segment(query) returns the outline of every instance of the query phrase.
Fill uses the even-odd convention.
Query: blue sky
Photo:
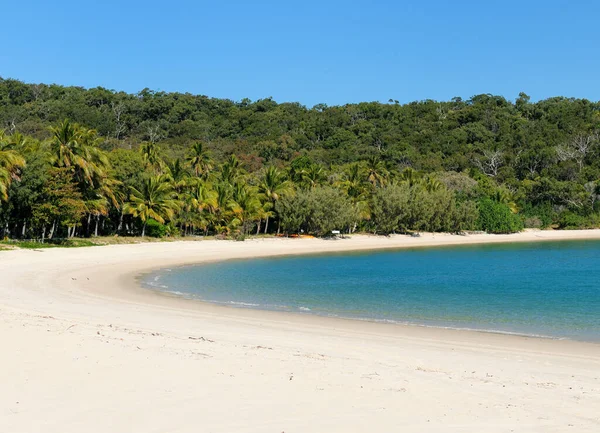
[[[176,1],[139,0],[71,1],[9,1],[2,8],[0,75],[27,81],[110,88],[134,93],[146,87],[156,90],[179,91],[240,100],[247,97],[253,100],[271,96],[279,102],[298,101],[309,106],[322,102],[331,105],[352,102],[396,99],[403,103],[423,99],[447,100],[455,96],[468,97],[481,93],[494,93],[513,99],[523,90],[536,100],[559,95],[600,100],[600,36],[597,27],[600,16],[600,1],[521,0],[491,1],[349,1],[331,0],[311,1]]]

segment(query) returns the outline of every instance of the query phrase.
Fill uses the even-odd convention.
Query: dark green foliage
[[[551,228],[597,227],[600,208],[600,103],[581,99],[556,97],[534,103],[522,92],[514,103],[502,97],[487,94],[448,101],[425,100],[406,104],[370,102],[328,107],[323,104],[310,108],[294,103],[277,103],[271,99],[232,101],[191,94],[159,92],[145,89],[133,95],[104,89],[35,84],[0,78],[0,147],[0,235],[13,238],[52,236],[136,235],[144,233],[143,219],[165,220],[165,235],[225,235],[303,231],[324,235],[333,229],[385,233],[413,231],[461,231],[484,227],[491,232],[510,232],[525,227]],[[72,176],[73,211],[55,204],[66,200],[52,196],[47,186],[52,168],[62,168]],[[161,204],[132,200],[132,192],[144,190],[151,177],[162,192]]]
[[[477,209],[472,201],[456,203],[455,194],[444,187],[439,186],[434,190],[428,190],[427,185],[420,182],[411,186],[407,183],[386,186],[377,190],[374,195],[371,207],[371,221],[377,233],[388,234],[398,231],[402,232],[413,231],[451,232],[461,232],[465,230],[473,230],[478,216]]]
[[[406,220],[408,213],[408,206],[410,198],[410,186],[403,184],[401,185],[391,185],[377,190],[373,196],[371,208],[371,220],[376,232],[384,234],[389,234],[400,230],[407,229],[407,227],[401,227],[400,222]]]
[[[524,222],[524,228],[547,228],[556,222],[558,213],[555,211],[550,203],[543,203],[534,206],[530,203],[525,203],[523,207],[520,210],[520,214]]]
[[[297,233],[301,230],[307,229],[306,223],[309,213],[308,202],[308,198],[306,194],[301,191],[294,196],[288,196],[283,198],[276,203],[275,207],[280,219],[282,230],[287,233]]]
[[[520,217],[512,213],[509,207],[505,204],[487,198],[481,200],[479,203],[479,214],[478,225],[480,229],[493,234],[505,234],[517,232],[523,230],[523,223]]]
[[[572,212],[564,212],[561,216],[558,222],[559,228],[564,229],[586,229],[595,228],[600,226],[600,217],[598,214],[594,214],[585,216],[576,214]]]
[[[331,230],[338,230],[347,232],[352,228],[352,224],[358,219],[357,211],[347,196],[340,190],[329,187],[320,187],[298,192],[295,196],[280,200],[276,206],[280,215],[283,229],[287,232],[297,233],[301,231],[321,236],[331,235]]]
[[[153,219],[148,219],[146,226],[145,233],[148,236],[157,238],[161,238],[166,236],[167,232],[167,227],[163,224]]]
[[[321,236],[331,234],[332,230],[339,230],[343,232],[348,232],[351,228],[352,223],[358,219],[357,212],[350,200],[343,192],[337,189],[329,187],[321,187],[305,192],[307,196],[308,217],[306,222],[307,232]]]

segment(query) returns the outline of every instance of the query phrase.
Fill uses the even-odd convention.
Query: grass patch
[[[62,239],[60,240],[47,240],[43,243],[39,241],[23,240],[8,240],[0,241],[0,249],[15,249],[13,248],[30,249],[59,248],[71,248],[95,246],[101,245],[86,239]]]

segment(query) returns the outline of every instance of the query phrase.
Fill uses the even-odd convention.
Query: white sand
[[[570,238],[600,238],[600,231],[530,232],[508,236],[476,236],[426,235],[420,238],[396,237],[386,238],[361,236],[343,240],[258,240],[241,243],[222,241],[161,243],[87,248],[0,252],[0,432],[88,433],[93,432],[328,432],[600,432],[600,345],[595,344],[382,324],[213,306],[157,294],[137,288],[132,275],[157,267],[231,258],[375,248]]]

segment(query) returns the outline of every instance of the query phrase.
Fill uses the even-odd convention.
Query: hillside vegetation
[[[522,92],[514,103],[496,95],[477,95],[468,100],[457,98],[444,102],[428,100],[406,104],[369,102],[329,107],[323,104],[308,108],[296,103],[278,103],[271,99],[235,101],[188,94],[157,92],[145,89],[135,94],[107,90],[25,83],[10,79],[0,79],[0,222],[1,237],[34,239],[108,235],[155,236],[207,234],[241,237],[251,233],[308,233],[327,236],[332,230],[365,231],[386,234],[395,232],[484,230],[493,233],[516,232],[524,227],[587,228],[600,226],[600,104],[583,99],[557,97],[534,103]]]

